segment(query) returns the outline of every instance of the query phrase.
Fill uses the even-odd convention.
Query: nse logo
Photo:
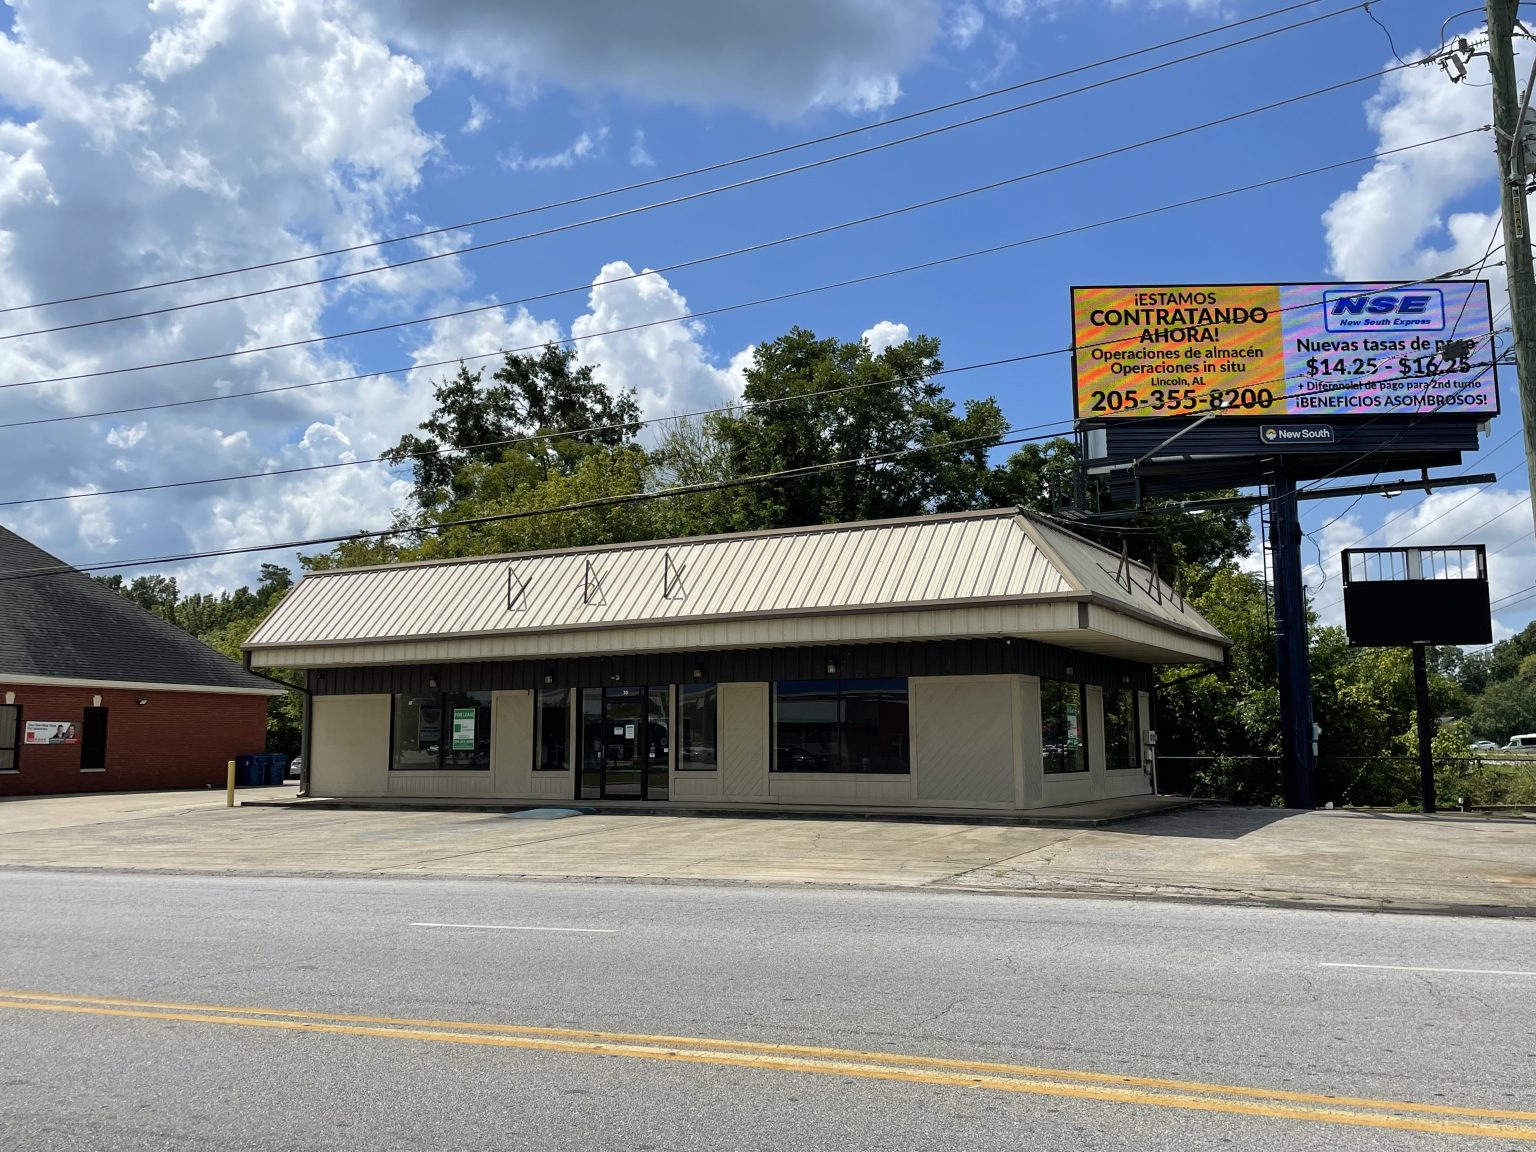
[[[1333,290],[1324,293],[1324,315],[1326,331],[1333,332],[1373,329],[1396,330],[1441,330],[1445,328],[1445,312],[1442,292],[1436,288],[1399,292],[1363,293],[1357,290]]]

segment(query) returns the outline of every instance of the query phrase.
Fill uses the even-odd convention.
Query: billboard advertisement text
[[[1449,413],[1492,417],[1499,409],[1492,365],[1490,296],[1487,281],[1438,281],[1410,286],[1379,283],[1097,287],[1073,288],[1075,416],[1080,420],[1169,415],[1295,416],[1330,419],[1360,415]]]

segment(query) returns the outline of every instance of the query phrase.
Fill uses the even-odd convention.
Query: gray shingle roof
[[[10,573],[69,566],[7,529],[0,527],[0,682],[9,675],[95,681],[118,681],[191,687],[271,691],[275,687],[189,635],[84,574],[74,570],[31,578],[6,578]]]

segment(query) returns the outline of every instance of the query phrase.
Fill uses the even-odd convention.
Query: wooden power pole
[[[1531,494],[1533,522],[1536,526],[1536,271],[1533,267],[1531,229],[1527,213],[1526,190],[1527,175],[1522,116],[1529,102],[1529,89],[1523,98],[1516,73],[1513,40],[1518,0],[1486,0],[1495,133],[1500,167],[1500,182],[1506,267],[1528,478]]]

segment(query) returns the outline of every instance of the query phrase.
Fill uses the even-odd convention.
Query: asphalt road
[[[650,884],[211,877],[0,872],[0,1150],[149,1149],[842,1149],[1536,1149],[1536,922],[934,893]]]

